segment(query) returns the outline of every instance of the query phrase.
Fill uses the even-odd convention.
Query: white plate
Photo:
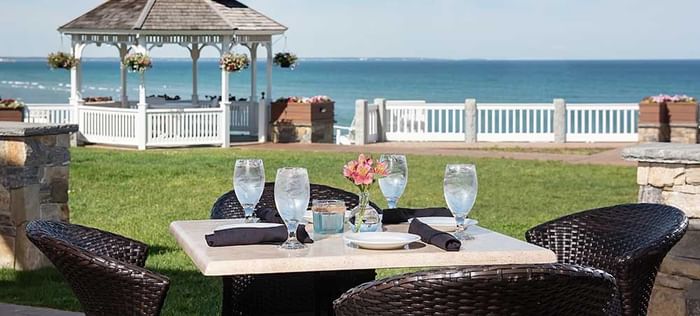
[[[346,233],[344,236],[344,240],[354,244],[361,248],[377,250],[381,250],[398,249],[402,248],[406,245],[420,240],[420,236],[413,234],[393,232],[364,232],[362,233]]]
[[[237,223],[235,224],[231,224],[219,226],[214,229],[214,231],[224,230],[228,229],[237,228],[268,228],[280,226],[283,226],[283,224],[273,223]]]
[[[418,217],[417,219],[435,229],[445,232],[454,232],[456,229],[456,221],[454,217]],[[465,226],[469,227],[470,226],[477,225],[479,221],[472,219],[465,219]],[[412,218],[408,220],[409,224],[414,219]]]

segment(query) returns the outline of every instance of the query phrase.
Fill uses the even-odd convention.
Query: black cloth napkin
[[[251,228],[245,227],[237,228],[233,228],[215,231],[211,234],[205,235],[206,242],[211,247],[217,247],[241,245],[262,244],[281,244],[288,239],[287,229],[277,211],[273,209],[265,208],[256,212],[261,221],[267,223],[278,223],[283,225],[275,227],[265,228]],[[305,229],[305,225],[301,224],[297,227],[296,236],[301,243],[314,243]]]
[[[419,220],[413,220],[409,227],[408,233],[419,235],[422,241],[436,246],[447,251],[459,251],[461,247],[461,242],[452,235],[448,233],[437,230],[424,223]]]
[[[426,208],[416,209],[404,208],[384,209],[383,214],[382,223],[388,225],[394,224],[398,224],[406,222],[410,219],[416,217],[451,217],[453,216],[449,209],[442,207],[436,207],[434,208]]]

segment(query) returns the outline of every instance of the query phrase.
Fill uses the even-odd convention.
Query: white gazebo
[[[288,28],[235,0],[107,0],[99,6],[62,26],[57,30],[71,39],[73,56],[80,60],[85,47],[90,44],[111,45],[117,48],[122,61],[129,52],[148,53],[152,48],[164,45],[178,45],[187,49],[192,60],[192,100],[174,101],[148,97],[144,80],[139,83],[139,101],[132,103],[127,100],[127,69],[121,65],[121,100],[117,102],[86,106],[81,95],[81,64],[71,70],[69,112],[61,113],[60,106],[29,106],[28,121],[46,121],[69,120],[79,124],[81,136],[88,142],[135,146],[142,150],[148,147],[216,144],[225,147],[230,145],[230,135],[232,131],[243,131],[256,136],[259,142],[266,142],[267,120],[272,92],[272,36],[283,34]],[[250,98],[243,102],[229,102],[229,73],[221,70],[221,101],[199,100],[197,80],[198,74],[197,65],[201,50],[207,46],[215,47],[222,56],[237,45],[242,45],[249,49],[251,60]],[[257,51],[259,46],[265,46],[267,53],[266,79],[267,83],[265,100],[257,99],[256,72]]]

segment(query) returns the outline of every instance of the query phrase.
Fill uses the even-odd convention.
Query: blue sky
[[[242,0],[248,5],[288,26],[287,48],[303,57],[413,57],[467,59],[476,58],[499,59],[645,59],[700,58],[700,25],[697,15],[700,10],[700,0],[422,0]],[[51,51],[68,49],[68,40],[61,41],[57,27],[99,4],[102,0],[0,0],[4,18],[0,20],[0,56],[44,56]],[[85,57],[115,57],[117,52],[114,48],[89,46]],[[152,55],[164,57],[188,57],[184,49],[174,46],[155,50]],[[275,46],[275,50],[283,50],[285,39],[280,39]],[[212,48],[206,55],[214,54]]]

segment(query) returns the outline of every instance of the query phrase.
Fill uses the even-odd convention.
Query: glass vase
[[[374,232],[379,229],[381,222],[380,215],[373,207],[369,206],[370,196],[370,192],[364,191],[359,193],[359,204],[351,211],[351,218],[354,217],[354,224],[351,223],[352,229],[354,233],[363,232]]]

